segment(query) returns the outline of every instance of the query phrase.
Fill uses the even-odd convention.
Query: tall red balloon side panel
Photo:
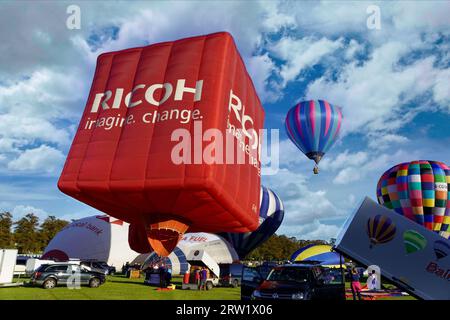
[[[246,232],[254,230],[258,225],[260,174],[259,150],[261,137],[259,130],[263,128],[264,112],[251,80],[231,36],[227,32],[207,35],[103,54],[99,56],[91,89],[81,121],[67,158],[58,186],[62,192],[115,217],[129,222],[146,225],[171,218],[184,222],[191,231],[220,232]],[[245,164],[236,163],[238,156],[229,158],[227,141],[235,144],[234,150],[243,150]],[[180,151],[180,145],[191,146]],[[187,135],[189,143],[182,139]]]

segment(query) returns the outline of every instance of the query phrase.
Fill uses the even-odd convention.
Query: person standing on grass
[[[166,279],[165,278],[166,270],[163,264],[162,264],[159,269],[160,281],[160,287],[163,288],[165,287],[165,283]]]
[[[166,271],[165,276],[166,287],[170,285],[172,277],[172,271],[169,266]]]
[[[205,267],[202,267],[202,268],[200,272],[200,290],[206,290],[206,283],[207,275],[207,271]]]
[[[355,267],[351,270],[351,287],[353,298],[353,300],[362,300],[361,295],[361,290],[360,277],[359,273]]]
[[[194,276],[195,282],[197,285],[199,290],[201,288],[200,285],[200,270],[196,268],[194,271]]]

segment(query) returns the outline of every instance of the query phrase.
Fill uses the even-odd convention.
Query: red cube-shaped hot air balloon
[[[176,245],[181,235],[186,231],[223,232],[246,232],[255,230],[258,225],[260,179],[260,145],[264,116],[264,112],[251,80],[230,34],[223,32],[102,54],[98,58],[96,70],[85,110],[58,183],[61,191],[112,216],[130,223],[130,243],[141,251],[150,251],[150,246],[161,255],[168,255]]]

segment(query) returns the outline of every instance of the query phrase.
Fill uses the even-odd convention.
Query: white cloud
[[[264,177],[263,184],[272,189],[280,198],[283,202],[285,211],[284,220],[278,231],[279,234],[286,234],[290,236],[294,236],[300,239],[320,239],[327,240],[336,236],[339,230],[338,226],[334,224],[336,220],[340,221],[345,217],[346,213],[335,206],[333,202],[328,199],[327,191],[323,190],[310,190],[310,181],[305,176],[287,169],[283,168],[274,176]]]
[[[74,129],[73,123],[80,117],[85,93],[89,84],[83,81],[81,73],[69,67],[63,72],[59,72],[43,67],[20,80],[11,80],[5,83],[0,83],[0,153],[8,159],[9,165],[5,167],[6,160],[0,163],[0,169],[21,170],[33,171],[35,175],[51,173],[61,160],[62,152],[53,148],[43,146],[42,150],[36,147],[43,144],[52,144],[61,149],[67,149],[71,141]],[[48,160],[47,167],[43,164]],[[70,124],[60,125],[65,122]]]
[[[354,39],[351,39],[345,51],[345,58],[348,60],[352,60],[356,54],[361,52],[363,50],[364,46]]]
[[[54,148],[44,145],[39,146],[41,147],[26,150],[17,158],[13,160],[7,165],[10,170],[21,171],[31,171],[44,172],[48,174],[52,174],[59,173],[59,171],[62,167],[65,157],[62,152]]]
[[[343,44],[341,39],[334,41],[328,39],[324,37],[320,39],[315,39],[311,37],[307,37],[296,39],[290,37],[286,37],[281,39],[269,48],[270,52],[277,57],[287,62],[281,67],[280,74],[284,87],[289,82],[297,79],[303,70],[316,64],[319,63],[322,58],[332,53],[342,46]]]
[[[306,98],[322,97],[327,100],[343,107],[344,118],[342,130],[344,134],[354,132],[372,133],[382,131],[391,131],[399,129],[412,120],[415,115],[420,111],[430,107],[426,105],[412,106],[407,110],[402,109],[403,104],[410,103],[418,96],[436,88],[439,100],[446,99],[450,93],[441,93],[441,82],[436,81],[448,71],[433,68],[434,57],[428,57],[406,66],[398,66],[398,60],[409,50],[405,44],[398,42],[389,42],[374,50],[370,59],[362,65],[350,63],[343,67],[340,76],[336,81],[330,80],[325,76],[313,82],[308,88]]]
[[[49,215],[46,211],[32,206],[19,205],[14,207],[11,211],[11,213],[13,217],[13,221],[16,221],[31,213],[35,214],[39,219],[41,224]]]
[[[324,224],[319,222],[319,220],[315,220],[311,223],[302,225],[290,226],[285,226],[283,229],[286,234],[290,236],[294,236],[299,239],[318,240],[324,240],[328,241],[332,238],[336,238],[340,230],[340,227],[335,225],[329,224]]]
[[[296,147],[292,141],[288,139],[283,139],[285,140],[270,141],[270,145],[263,144],[262,159],[262,163],[266,164],[268,159],[266,149],[271,147],[275,149],[278,148],[280,154],[278,155],[281,168],[282,167],[290,167],[300,165],[298,164],[306,165],[310,164],[312,169],[313,165],[310,159],[309,159]],[[266,139],[263,141],[267,143]]]
[[[323,190],[310,190],[308,186],[308,181],[306,177],[282,167],[276,175],[265,177],[263,184],[274,190],[279,195],[283,202],[286,212],[283,225],[293,225],[297,226],[310,223],[316,219],[327,220],[342,216],[343,213],[327,198],[327,191]]]
[[[448,17],[446,13],[450,11],[450,3],[443,1],[401,1],[395,2],[389,1],[354,1],[350,2],[334,1],[296,1],[283,3],[279,8],[280,12],[294,17],[298,28],[305,33],[319,33],[327,35],[340,35],[347,32],[352,33],[361,33],[380,44],[393,39],[403,39],[407,41],[414,34],[424,31],[430,32],[441,31],[448,29]],[[370,15],[365,11],[369,5],[376,5],[380,7],[381,19],[381,30],[368,30],[367,25],[367,19]]]
[[[81,101],[86,93],[89,84],[84,82],[80,77],[84,75],[80,71],[69,66],[63,71],[55,71],[48,68],[42,68],[33,72],[23,79],[10,81],[0,87],[0,111],[4,112],[6,111],[18,116],[27,117],[37,117],[49,120],[64,117],[76,116],[83,106],[81,106],[77,109],[70,108],[73,104]]]
[[[246,64],[249,74],[250,74],[256,90],[259,94],[259,98],[263,101],[275,101],[279,98],[279,94],[276,90],[270,89],[268,83],[268,79],[276,68],[274,63],[267,54],[254,56],[247,58]]]
[[[7,114],[3,115],[0,115],[0,135],[3,135],[1,146],[6,151],[10,152],[15,150],[16,152],[18,146],[26,144],[31,144],[38,140],[57,144],[63,146],[67,146],[70,142],[69,132],[64,129],[59,129],[50,121],[38,117],[30,116],[27,117],[17,116],[13,114]]]
[[[354,167],[347,167],[343,169],[342,169],[333,180],[334,185],[335,184],[347,184],[352,182],[357,181],[361,178],[361,174],[358,168]]]
[[[368,157],[368,153],[363,151],[359,151],[354,153],[349,152],[349,150],[345,150],[344,152],[340,152],[336,157],[332,158],[329,157],[324,159],[320,164],[323,169],[337,170],[345,167],[354,166],[358,166],[362,164],[367,161]]]
[[[436,72],[434,81],[435,81],[433,89],[433,95],[436,102],[445,107],[446,105],[447,109],[442,111],[450,112],[450,91],[449,87],[450,81],[450,70],[448,67],[447,69]]]
[[[334,184],[343,185],[358,181],[370,174],[380,177],[382,173],[391,167],[399,163],[408,162],[414,159],[420,159],[421,150],[404,150],[400,149],[392,153],[380,153],[376,152],[367,156],[367,160],[359,165],[352,165],[342,166],[342,168],[334,178],[333,181]]]
[[[410,142],[408,138],[400,135],[394,134],[377,134],[379,135],[374,135],[369,137],[368,140],[369,139],[368,145],[370,148],[382,150],[403,144]]]

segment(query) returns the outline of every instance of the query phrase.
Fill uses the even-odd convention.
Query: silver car
[[[40,266],[33,274],[30,282],[32,285],[41,286],[46,289],[51,289],[59,285],[67,285],[74,282],[74,279],[80,285],[87,285],[90,287],[94,288],[98,287],[105,282],[106,278],[104,274],[97,272],[88,270],[78,265],[68,264],[46,264]]]

